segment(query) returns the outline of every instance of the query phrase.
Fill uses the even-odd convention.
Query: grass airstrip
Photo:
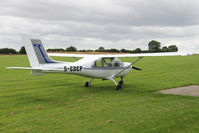
[[[84,133],[171,133],[199,133],[199,97],[160,94],[156,91],[175,87],[199,84],[199,55],[189,56],[163,57],[145,57],[134,66],[144,69],[140,71],[133,70],[126,76],[123,89],[124,90],[116,91],[113,81],[103,81],[99,79],[93,80],[91,87],[85,89],[84,83],[89,79],[73,75],[61,74],[49,74],[35,77],[30,75],[30,70],[13,70],[3,68],[9,66],[29,66],[27,56],[0,56],[0,132],[5,133],[25,132],[36,133]],[[57,60],[76,61],[72,58],[57,57],[52,57]],[[122,60],[132,62],[136,58],[122,58]]]

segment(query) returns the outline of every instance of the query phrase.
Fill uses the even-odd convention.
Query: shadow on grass
[[[112,85],[101,86],[97,85],[89,87],[88,91],[91,93],[102,93],[106,92],[113,93],[125,93],[132,94],[147,93],[151,91],[147,91],[140,86],[144,86],[140,84],[138,85],[139,84],[128,85],[130,84],[124,85],[121,90],[116,90],[116,86]]]

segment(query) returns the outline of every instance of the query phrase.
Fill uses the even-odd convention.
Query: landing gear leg
[[[91,81],[95,78],[91,78],[89,81],[85,82],[85,87],[89,87],[91,85]]]
[[[122,85],[121,84],[117,84],[117,83],[114,79],[110,79],[115,83],[116,87],[116,90],[118,90],[122,89]]]
[[[120,85],[123,85],[124,84],[123,77],[121,77],[121,80],[119,82]]]

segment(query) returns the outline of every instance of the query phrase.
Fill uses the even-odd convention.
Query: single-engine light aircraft
[[[21,37],[26,50],[27,54],[31,67],[8,67],[6,68],[21,69],[26,69],[31,70],[31,74],[36,76],[38,75],[42,75],[48,73],[54,73],[73,74],[91,78],[90,79],[90,80],[85,83],[85,87],[89,87],[91,85],[91,81],[96,78],[106,80],[112,80],[116,86],[116,90],[122,89],[124,82],[123,80],[125,76],[129,73],[131,69],[140,70],[142,70],[141,69],[134,66],[135,63],[139,61],[142,57],[149,56],[172,56],[187,55],[184,53],[175,52],[163,53],[156,53],[134,54],[113,54],[115,55],[107,54],[99,54],[95,55],[85,54],[73,54],[55,53],[51,53],[47,54],[40,39],[39,38],[32,35],[22,34]],[[56,56],[73,57],[75,58],[79,57],[83,57],[75,62],[66,62],[56,61],[49,57],[50,56]],[[117,57],[138,57],[136,61],[130,62],[123,62]],[[118,77],[122,79],[117,83],[114,79],[114,78],[118,78]]]

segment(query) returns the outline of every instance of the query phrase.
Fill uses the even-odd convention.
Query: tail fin
[[[36,37],[32,36],[33,35],[21,34],[22,41],[23,41],[30,64],[33,67],[38,66],[42,64],[54,63],[58,63],[57,62],[51,59],[48,55],[45,49],[44,48],[42,43],[41,40]]]

